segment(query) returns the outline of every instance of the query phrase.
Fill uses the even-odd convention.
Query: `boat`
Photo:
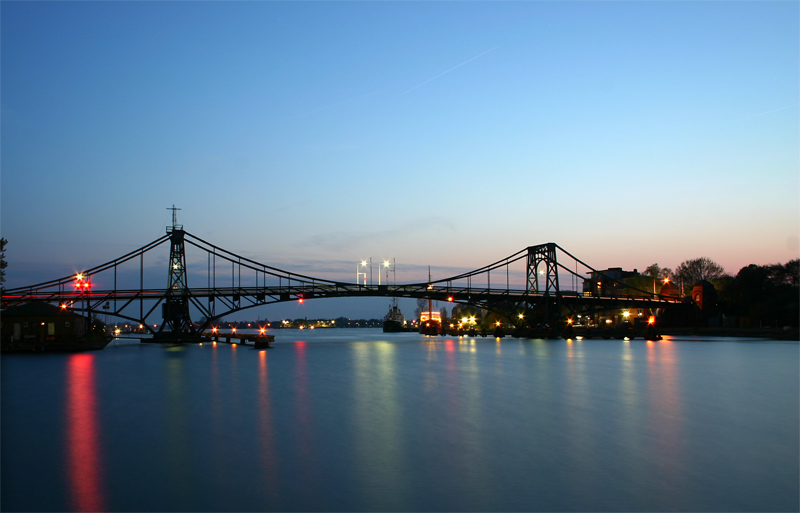
[[[427,335],[437,335],[441,333],[441,316],[440,312],[430,310],[428,311],[424,311],[420,313],[419,333]]]
[[[436,335],[443,334],[442,329],[441,313],[433,310],[433,301],[428,297],[428,311],[424,311],[420,312],[419,329],[419,334],[432,335]],[[431,279],[430,270],[430,266],[428,272],[429,284]],[[433,285],[429,285],[429,290]]]
[[[405,331],[405,319],[399,308],[396,297],[392,303],[388,312],[384,317],[383,328],[383,332],[401,332]]]

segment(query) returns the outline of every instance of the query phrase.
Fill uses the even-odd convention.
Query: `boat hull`
[[[383,324],[383,332],[394,333],[401,332],[405,331],[404,327],[402,323],[394,320],[385,320]]]

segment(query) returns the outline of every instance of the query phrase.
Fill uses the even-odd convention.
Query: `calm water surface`
[[[2,510],[7,511],[449,511],[799,511],[799,344],[773,341],[671,339],[658,342],[607,340],[576,341],[433,337],[366,330],[277,331],[275,348],[266,351],[225,345],[164,346],[117,340],[102,352],[67,355],[3,355],[2,360]]]

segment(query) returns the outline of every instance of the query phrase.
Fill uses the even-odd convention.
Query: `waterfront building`
[[[39,345],[47,343],[70,342],[84,337],[85,318],[65,308],[42,302],[32,302],[3,310],[0,314],[2,321],[0,325],[1,339],[4,346],[11,344],[24,344]]]

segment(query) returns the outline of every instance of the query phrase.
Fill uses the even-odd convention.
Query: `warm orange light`
[[[236,332],[236,328],[234,328],[236,327],[232,328],[232,332],[235,333]]]
[[[496,326],[500,327],[499,326],[501,325],[500,321],[498,321],[496,322]]]
[[[453,300],[454,300],[452,296],[449,296],[448,299],[449,302],[453,302]]]
[[[567,323],[571,325],[573,323],[573,319],[569,318],[567,321]]]
[[[260,328],[260,332],[261,334],[265,334],[265,330],[266,332],[265,328],[261,327],[263,328]]]
[[[648,319],[648,324],[654,324],[655,322],[655,318],[654,316],[650,316]]]
[[[67,308],[67,305],[64,303],[61,304],[61,309],[64,310]]]
[[[214,328],[213,326],[212,330],[215,334],[217,332],[217,328],[215,326]]]

